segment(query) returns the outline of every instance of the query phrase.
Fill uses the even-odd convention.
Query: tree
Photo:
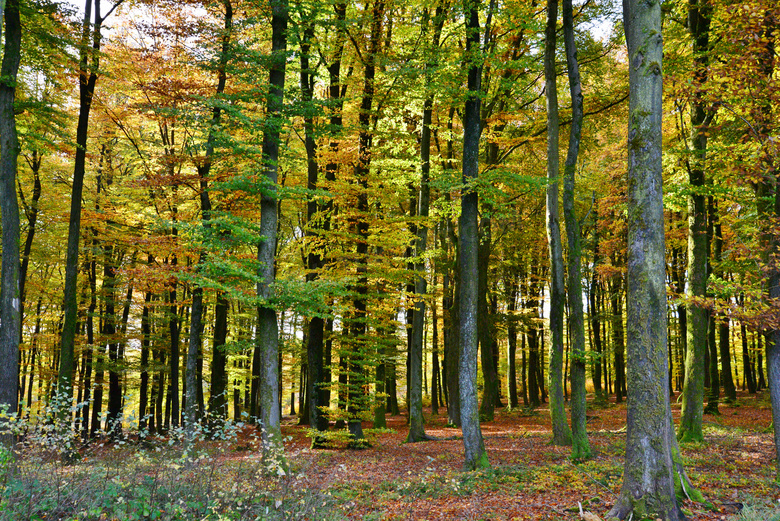
[[[282,450],[282,445],[279,403],[279,337],[276,311],[272,301],[275,276],[275,260],[278,229],[278,211],[277,190],[280,130],[282,122],[282,107],[284,91],[287,41],[288,7],[287,0],[269,0],[272,13],[271,27],[272,31],[271,63],[269,73],[269,89],[266,104],[267,117],[262,146],[264,183],[261,199],[260,243],[257,255],[261,279],[257,284],[257,296],[262,302],[258,308],[258,319],[257,348],[262,354],[260,386],[261,416],[264,443],[269,451]]]
[[[563,203],[567,239],[569,247],[568,264],[568,281],[569,319],[572,343],[571,371],[572,389],[571,421],[573,449],[572,454],[573,458],[579,460],[589,458],[591,453],[586,430],[586,381],[584,320],[582,296],[581,253],[581,238],[580,225],[574,210],[574,188],[577,162],[581,137],[583,114],[583,99],[574,33],[573,9],[571,0],[563,0],[563,20],[565,47],[572,104],[572,118],[568,150],[564,170],[564,182]]]
[[[466,61],[468,68],[467,95],[463,118],[464,133],[463,152],[463,191],[461,195],[461,207],[459,243],[460,292],[459,319],[460,324],[459,335],[460,356],[459,360],[460,382],[461,422],[465,453],[464,468],[472,470],[489,466],[479,422],[479,412],[477,398],[477,353],[478,343],[477,320],[478,296],[478,194],[474,186],[478,173],[479,140],[480,132],[480,100],[479,95],[481,74],[479,36],[479,0],[464,0],[464,11],[466,22]]]
[[[16,191],[17,162],[19,151],[14,105],[16,94],[16,83],[20,60],[22,34],[18,0],[8,0],[0,22],[4,22],[6,31],[2,63],[0,70],[0,219],[2,226],[2,259],[0,271],[0,412],[16,413],[18,401],[19,346],[21,330],[19,237],[20,233],[19,210]],[[14,439],[3,434],[0,439],[5,444],[10,445]],[[0,426],[4,423],[0,417]]]
[[[430,439],[424,432],[422,409],[422,381],[423,341],[426,307],[424,298],[427,292],[427,282],[425,278],[425,254],[427,246],[428,227],[425,221],[429,216],[430,198],[430,171],[431,127],[433,108],[433,93],[430,89],[431,71],[435,64],[430,60],[426,62],[426,94],[424,102],[420,148],[421,176],[417,207],[417,215],[424,220],[417,226],[417,236],[415,242],[415,259],[414,266],[415,274],[414,289],[417,300],[414,305],[410,359],[409,385],[410,393],[410,427],[407,442],[415,442]],[[445,19],[443,6],[438,6],[435,13],[432,49],[438,50],[440,38]],[[425,9],[423,33],[427,33],[430,13]]]
[[[633,515],[659,517],[665,521],[686,520],[677,502],[672,454],[674,436],[668,388],[668,374],[662,164],[662,42],[660,1],[627,0],[624,4],[624,25],[628,47],[630,93],[628,147],[628,217],[627,298],[628,404],[626,453],[623,481],[620,496],[607,516],[623,519]]]
[[[77,278],[80,236],[82,195],[86,168],[86,158],[89,118],[99,72],[102,24],[120,4],[121,0],[112,6],[106,15],[101,14],[101,0],[94,0],[94,26],[92,21],[93,0],[86,0],[80,45],[79,74],[79,112],[76,133],[76,143],[66,258],[63,310],[64,314],[62,327],[57,392],[57,400],[65,400],[59,414],[64,415],[68,412],[72,395],[72,382],[74,367],[74,349],[77,325]]]
[[[712,8],[708,1],[689,0],[688,26],[693,42],[694,64],[694,82],[697,87],[691,109],[691,136],[693,161],[688,162],[689,181],[691,186],[691,193],[688,198],[688,268],[687,351],[679,437],[683,441],[703,441],[702,424],[704,388],[705,356],[707,345],[708,312],[704,305],[707,282],[707,212],[703,190],[705,183],[704,164],[708,134],[707,127],[714,114],[708,112],[702,89],[708,78],[709,44],[709,31]]]
[[[572,443],[572,433],[568,424],[564,407],[563,384],[563,325],[565,301],[564,268],[558,207],[559,175],[559,121],[557,87],[557,73],[555,59],[558,0],[547,0],[547,22],[545,33],[544,73],[547,107],[547,232],[550,263],[550,317],[549,378],[550,413],[552,421],[553,443],[557,445],[568,445]]]

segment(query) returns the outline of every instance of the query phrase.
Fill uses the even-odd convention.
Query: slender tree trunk
[[[307,358],[307,394],[309,398],[308,421],[310,427],[324,432],[328,426],[328,418],[322,409],[328,406],[325,395],[323,356],[324,356],[325,321],[324,317],[314,316],[309,319],[306,338]],[[306,281],[312,283],[320,277],[318,272],[323,266],[323,251],[313,244],[324,227],[323,221],[330,218],[326,216],[316,218],[320,208],[313,194],[307,201],[307,236],[311,242],[306,260],[306,264],[309,271],[306,275]],[[300,83],[303,103],[309,105],[313,103],[316,69],[312,68],[310,62],[311,44],[314,39],[315,21],[307,19],[304,23],[300,59],[301,68],[300,75]],[[304,117],[305,146],[307,161],[307,188],[313,191],[318,188],[318,180],[317,147],[314,134],[314,118],[307,112]],[[324,440],[318,436],[312,439],[312,448],[324,448]],[[335,61],[340,69],[340,55]]]
[[[702,87],[706,84],[708,76],[709,32],[712,8],[708,0],[689,0],[688,25],[693,43],[695,93],[691,115],[691,140],[693,148],[693,157],[688,166],[691,193],[688,197],[688,270],[687,349],[679,437],[680,441],[703,441],[702,426],[705,365],[705,353],[707,349],[707,312],[702,301],[706,297],[707,233],[707,211],[702,190],[705,185],[704,163],[708,137],[706,103]]]
[[[576,460],[588,459],[591,454],[586,428],[586,367],[583,305],[582,300],[581,251],[581,233],[574,207],[574,192],[575,178],[581,135],[583,115],[583,101],[574,32],[572,0],[563,0],[563,21],[565,45],[572,105],[572,119],[568,150],[564,170],[564,184],[563,201],[567,241],[569,246],[568,265],[568,300],[570,313],[569,324],[572,344],[571,371],[572,389],[571,412],[571,423],[573,443],[572,457]]]
[[[481,431],[477,398],[477,360],[478,338],[477,313],[478,307],[478,251],[479,247],[478,216],[478,194],[474,188],[466,188],[461,195],[461,207],[459,244],[460,286],[459,303],[459,336],[460,356],[459,360],[461,421],[465,454],[464,469],[471,470],[489,466],[488,460]],[[482,66],[479,62],[479,1],[463,0],[466,23],[466,55],[469,61],[468,68],[467,95],[463,119],[464,133],[463,156],[463,184],[468,187],[477,179],[480,129],[480,82]]]
[[[261,420],[263,431],[263,440],[267,450],[272,453],[283,449],[280,429],[279,392],[280,375],[278,370],[279,338],[276,310],[270,305],[275,274],[275,256],[277,239],[278,215],[277,189],[280,131],[282,123],[282,108],[286,59],[288,12],[287,0],[270,0],[272,15],[272,54],[270,62],[269,81],[270,87],[266,104],[267,121],[263,139],[264,172],[268,185],[261,199],[261,214],[260,233],[265,239],[258,248],[261,281],[257,285],[257,296],[265,303],[258,307],[258,347],[261,351],[262,372],[260,384]]]
[[[563,384],[563,317],[565,302],[564,267],[559,218],[558,196],[559,188],[559,122],[555,59],[558,0],[547,0],[547,24],[545,32],[545,87],[547,106],[547,207],[546,213],[548,246],[551,270],[550,275],[550,314],[549,323],[550,329],[549,374],[550,412],[552,423],[552,443],[558,445],[568,445],[572,443],[572,433],[568,424],[564,407]]]
[[[508,348],[507,346],[508,369],[508,392],[510,408],[514,410],[518,407],[517,380],[516,361],[517,355],[516,351],[517,347],[517,323],[515,319],[515,315],[518,295],[518,285],[516,272],[505,277],[505,285],[508,289],[507,294],[507,311],[508,317],[507,332]]]
[[[70,213],[66,257],[63,309],[64,314],[61,337],[57,391],[60,417],[66,418],[72,398],[72,383],[74,367],[74,348],[77,325],[77,280],[81,217],[81,207],[86,161],[89,117],[98,74],[101,42],[101,27],[105,18],[101,14],[101,0],[86,0],[84,17],[82,25],[81,52],[79,63],[79,112],[76,133],[76,146],[72,184]],[[93,5],[94,1],[94,25],[91,24]]]
[[[414,272],[415,270],[414,291],[416,300],[414,305],[410,357],[411,364],[409,376],[410,386],[410,427],[407,442],[423,441],[429,439],[424,430],[422,408],[421,377],[426,306],[423,299],[427,292],[427,281],[425,277],[425,264],[424,257],[427,247],[427,238],[428,232],[427,219],[429,215],[430,195],[430,165],[431,125],[433,110],[433,92],[428,85],[431,80],[431,71],[436,65],[430,58],[426,63],[426,87],[428,91],[423,106],[423,117],[420,148],[421,178],[417,204],[417,215],[422,219],[416,230]],[[434,30],[431,56],[435,56],[444,22],[444,10],[440,5],[436,11],[434,22]],[[425,8],[423,20],[423,32],[428,33],[429,11]]]

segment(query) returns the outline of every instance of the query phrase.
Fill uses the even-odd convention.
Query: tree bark
[[[625,519],[629,516],[660,518],[666,521],[686,519],[677,503],[672,455],[673,431],[668,385],[667,332],[661,149],[662,126],[661,63],[662,57],[661,12],[660,1],[628,0],[624,4],[624,24],[629,51],[630,92],[628,147],[628,256],[627,260],[628,366],[629,389],[628,402],[626,451],[623,483],[619,499],[607,516]]]
[[[548,246],[551,270],[550,275],[550,315],[549,319],[550,335],[548,380],[550,412],[552,423],[552,443],[556,445],[570,445],[572,441],[572,433],[568,424],[564,407],[563,384],[563,334],[565,298],[564,269],[559,218],[558,194],[559,190],[559,118],[556,79],[557,75],[555,60],[558,0],[547,0],[547,22],[545,34],[544,72],[547,109],[547,203],[546,213]]]
[[[257,284],[257,296],[263,302],[258,308],[258,322],[257,349],[261,350],[260,407],[263,441],[267,452],[273,457],[279,456],[274,452],[283,450],[281,434],[279,402],[279,387],[280,377],[278,365],[279,341],[277,314],[272,302],[275,277],[275,258],[278,228],[278,211],[277,190],[279,146],[285,76],[288,15],[288,0],[269,0],[272,14],[272,40],[269,79],[270,88],[266,102],[266,125],[262,144],[265,185],[261,199],[261,212],[260,235],[264,238],[258,248],[257,260],[260,266],[260,280]]]
[[[564,170],[564,183],[563,202],[567,241],[569,246],[568,265],[568,285],[569,325],[572,345],[571,368],[572,393],[571,406],[571,423],[573,447],[572,458],[576,460],[588,459],[591,454],[586,427],[586,367],[581,265],[581,231],[574,207],[574,190],[576,170],[581,136],[583,116],[583,101],[574,31],[572,0],[563,0],[563,26],[570,90],[572,101],[572,111],[569,144]]]
[[[459,245],[460,282],[459,309],[459,339],[460,355],[459,359],[460,385],[460,415],[465,453],[464,469],[469,470],[488,467],[489,463],[481,431],[477,398],[477,360],[478,338],[477,321],[478,299],[478,195],[473,184],[478,176],[478,166],[480,123],[480,86],[481,70],[479,42],[479,0],[463,0],[466,23],[466,53],[468,68],[467,94],[463,119],[464,133],[462,178],[464,186],[461,196],[461,207]]]
[[[707,137],[706,121],[708,117],[702,88],[708,79],[709,31],[712,9],[708,0],[689,0],[688,25],[693,43],[695,93],[691,114],[691,137],[693,158],[688,167],[691,194],[688,198],[688,288],[687,329],[685,371],[679,435],[680,441],[703,441],[702,424],[704,394],[705,354],[707,342],[708,314],[703,301],[706,295],[707,273],[707,213],[705,196],[702,190],[705,185],[704,162],[706,157]]]
[[[17,134],[14,108],[16,79],[19,67],[22,35],[18,0],[7,0],[4,17],[6,31],[2,64],[0,68],[0,142],[0,215],[2,227],[2,258],[0,272],[0,364],[0,410],[5,407],[8,414],[17,412],[18,402],[19,346],[21,331],[21,307],[19,249],[20,227],[18,203],[16,193],[17,160],[20,149]],[[9,449],[13,444],[13,437],[9,434],[1,434],[0,442]]]

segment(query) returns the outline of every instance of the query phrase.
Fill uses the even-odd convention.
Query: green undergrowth
[[[743,507],[739,514],[731,517],[730,521],[780,521],[780,503],[774,502],[770,499],[749,498],[746,499]]]
[[[15,448],[15,458],[6,449],[0,450],[0,521],[34,521],[48,519],[64,519],[69,521],[138,520],[180,521],[210,520],[229,521],[246,519],[323,521],[340,518],[331,495],[306,484],[306,469],[291,465],[280,455],[263,452],[259,434],[247,443],[252,447],[236,446],[236,426],[227,425],[218,433],[209,433],[208,437],[177,430],[167,439],[128,439],[106,443],[96,442],[85,448],[77,446],[75,439],[64,440],[55,430],[29,429]],[[64,459],[62,447],[78,447],[68,450],[79,457]]]

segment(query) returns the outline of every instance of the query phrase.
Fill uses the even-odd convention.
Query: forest
[[[82,6],[43,0],[4,0],[0,81],[0,211],[2,234],[0,306],[0,519],[599,519],[664,519],[780,519],[780,509],[761,501],[780,497],[780,140],[780,6],[773,0],[461,0],[262,0],[86,0]],[[388,476],[343,484],[335,476],[301,485],[296,474],[303,466],[352,469],[367,459],[403,462],[417,478],[392,482],[393,506],[381,511],[360,487]],[[588,484],[530,511],[452,513],[427,501],[491,497],[561,479],[561,492],[584,476]],[[62,500],[77,476],[103,499]],[[553,454],[532,472],[503,452]],[[750,469],[704,464],[731,451],[734,460],[756,460]],[[713,488],[722,472],[745,481]],[[436,472],[439,453],[453,466]]]

